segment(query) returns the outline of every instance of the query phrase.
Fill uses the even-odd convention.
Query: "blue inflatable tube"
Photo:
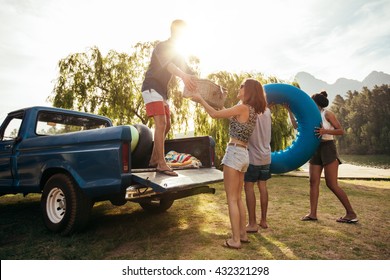
[[[321,117],[320,112],[317,106],[310,96],[298,88],[287,84],[266,84],[264,87],[267,97],[267,102],[277,104],[289,104],[290,109],[295,116],[298,125],[296,138],[291,145],[282,151],[276,151],[271,154],[271,173],[278,174],[288,172],[297,169],[309,160],[319,146],[320,140],[315,134],[314,129],[321,126]]]

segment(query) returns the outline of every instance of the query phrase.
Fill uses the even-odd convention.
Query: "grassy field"
[[[107,202],[95,204],[91,221],[85,231],[69,237],[62,237],[48,232],[44,227],[40,215],[38,195],[0,197],[0,259],[90,259],[94,260],[115,259],[158,259],[171,260],[182,259],[186,260],[225,259],[268,259],[272,260],[299,259],[329,260],[327,259],[377,260],[390,259],[390,224],[389,215],[390,181],[356,181],[344,180],[339,182],[347,193],[360,219],[358,225],[335,223],[336,219],[344,214],[344,210],[334,195],[322,183],[319,205],[319,222],[301,222],[300,217],[307,213],[309,208],[308,179],[282,176],[274,176],[269,182],[269,224],[270,228],[249,236],[251,243],[245,244],[241,250],[230,250],[221,246],[230,233],[230,227],[223,184],[215,184],[216,195],[206,194],[191,197],[176,201],[166,213],[155,215],[145,213],[138,204],[129,203],[120,207],[116,207]]]

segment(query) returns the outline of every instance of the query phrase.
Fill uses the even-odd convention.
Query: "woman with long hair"
[[[233,107],[217,111],[212,107],[198,94],[193,95],[192,100],[201,104],[212,118],[226,118],[230,119],[229,132],[230,139],[224,156],[222,160],[224,177],[224,185],[226,193],[230,220],[232,232],[232,238],[226,240],[224,246],[228,248],[237,249],[241,248],[241,243],[248,243],[248,239],[246,229],[246,214],[244,205],[241,196],[244,179],[244,175],[249,165],[248,145],[248,141],[254,129],[256,123],[257,115],[264,112],[267,104],[265,92],[261,83],[254,79],[246,79],[241,85],[237,95],[238,98],[241,102]]]

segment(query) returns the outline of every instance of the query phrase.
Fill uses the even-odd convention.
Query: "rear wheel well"
[[[53,175],[58,174],[64,174],[70,176],[73,180],[73,177],[69,172],[64,169],[58,168],[52,168],[45,170],[43,174],[42,175],[40,183],[40,190],[43,191],[43,189],[46,183]],[[75,184],[79,187],[77,183]]]

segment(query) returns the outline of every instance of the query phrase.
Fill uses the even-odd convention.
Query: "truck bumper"
[[[190,189],[178,190],[170,192],[158,193],[154,192],[153,190],[149,190],[143,191],[139,189],[131,187],[127,189],[126,196],[126,200],[139,203],[140,202],[148,201],[152,199],[158,198],[163,199],[175,200],[195,195],[204,193],[208,193],[215,194],[215,189],[208,186],[200,186],[196,187]]]

